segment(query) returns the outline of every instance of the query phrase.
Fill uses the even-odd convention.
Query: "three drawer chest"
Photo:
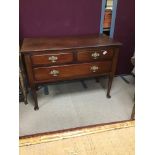
[[[28,79],[29,84],[35,104],[34,109],[37,110],[39,109],[37,98],[36,87],[40,85],[58,82],[60,81],[64,81],[94,77],[99,77],[104,75],[108,75],[108,80],[107,97],[110,98],[110,91],[112,83],[113,78],[115,74],[119,50],[121,43],[115,41],[106,36],[100,35],[88,35],[86,36],[63,37],[59,37],[51,38],[50,37],[44,38],[25,38],[22,45],[21,50],[22,57],[24,62]]]

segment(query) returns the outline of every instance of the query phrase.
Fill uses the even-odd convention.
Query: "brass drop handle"
[[[52,60],[52,63],[55,63],[58,59],[58,57],[56,56],[51,56],[48,58],[51,62]]]
[[[60,72],[58,71],[60,70],[54,70],[50,71],[50,74],[54,76],[58,76]]]
[[[95,66],[93,66],[89,69],[93,72],[96,72],[99,68],[99,67],[94,65]]]
[[[100,55],[100,53],[95,52],[91,54],[92,58],[94,59],[98,59]]]

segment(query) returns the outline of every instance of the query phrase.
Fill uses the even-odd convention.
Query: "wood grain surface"
[[[73,62],[73,53],[69,52],[64,52],[63,54],[63,51],[59,51],[61,52],[57,52],[46,54],[47,53],[43,54],[39,54],[33,55],[31,57],[33,65],[53,65],[60,64],[69,63]],[[54,61],[50,60],[50,59],[52,56],[56,58],[56,60]]]
[[[88,35],[86,36],[77,36],[65,37],[41,38],[25,38],[23,42],[23,44],[21,48],[21,52],[30,52],[34,51],[55,50],[60,50],[76,48],[83,48],[92,47],[109,46],[119,46],[122,44],[120,43],[115,41],[106,36],[100,35]]]

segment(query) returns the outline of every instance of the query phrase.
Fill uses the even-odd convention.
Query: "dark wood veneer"
[[[77,54],[77,61],[80,62],[86,62],[97,61],[107,59],[112,59],[113,55],[113,49],[108,47],[109,48],[103,47],[105,48],[96,48],[80,49],[76,50],[78,51]],[[94,57],[93,58],[93,54],[98,54],[98,56]]]
[[[75,49],[82,48],[86,48],[90,47],[90,48],[94,47],[113,46],[119,46],[122,44],[120,43],[115,41],[106,36],[100,35],[88,35],[86,36],[79,36],[61,37],[55,37],[49,38],[51,37],[39,38],[25,38],[22,46],[21,51],[25,53],[27,52],[36,51],[55,50],[73,49],[74,47]]]
[[[106,36],[100,35],[90,35],[86,36],[67,37],[47,38],[25,38],[21,50],[22,55],[25,61],[27,74],[29,82],[29,85],[32,91],[32,95],[34,99],[35,103],[35,110],[39,109],[38,104],[36,90],[35,91],[36,86],[46,83],[52,83],[69,80],[80,79],[92,77],[97,77],[105,75],[105,74],[109,76],[108,88],[107,93],[107,97],[110,98],[110,91],[112,83],[113,78],[115,73],[118,56],[119,50],[121,43],[115,41],[111,39]]]
[[[34,68],[33,70],[34,74],[34,79],[38,81],[44,81],[49,80],[54,81],[63,80],[67,80],[67,78],[73,78],[73,79],[80,76],[80,77],[85,76],[93,75],[102,74],[110,72],[111,66],[111,61],[106,61],[102,62],[98,62],[88,63],[81,64],[63,65],[59,66],[45,67]],[[60,75],[54,76],[49,73],[54,70],[58,70]],[[94,73],[90,68],[94,66],[98,67],[98,71],[97,69]]]
[[[73,53],[69,52],[63,53],[61,51],[59,52],[54,52],[50,54],[40,54],[32,55],[31,57],[33,66],[34,65],[45,65],[43,64],[51,65],[55,65],[60,64],[73,62]],[[50,61],[50,56],[51,58],[52,56],[56,58],[57,58],[53,63],[51,59]]]

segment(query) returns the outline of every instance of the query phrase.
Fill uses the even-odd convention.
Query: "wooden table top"
[[[92,47],[109,46],[119,46],[122,44],[119,42],[115,41],[107,36],[103,35],[86,35],[84,36],[78,36],[60,37],[52,37],[38,38],[40,37],[34,38],[25,38],[22,45],[21,50],[21,52],[29,52],[36,51],[53,50],[61,50],[66,49],[81,48]]]

